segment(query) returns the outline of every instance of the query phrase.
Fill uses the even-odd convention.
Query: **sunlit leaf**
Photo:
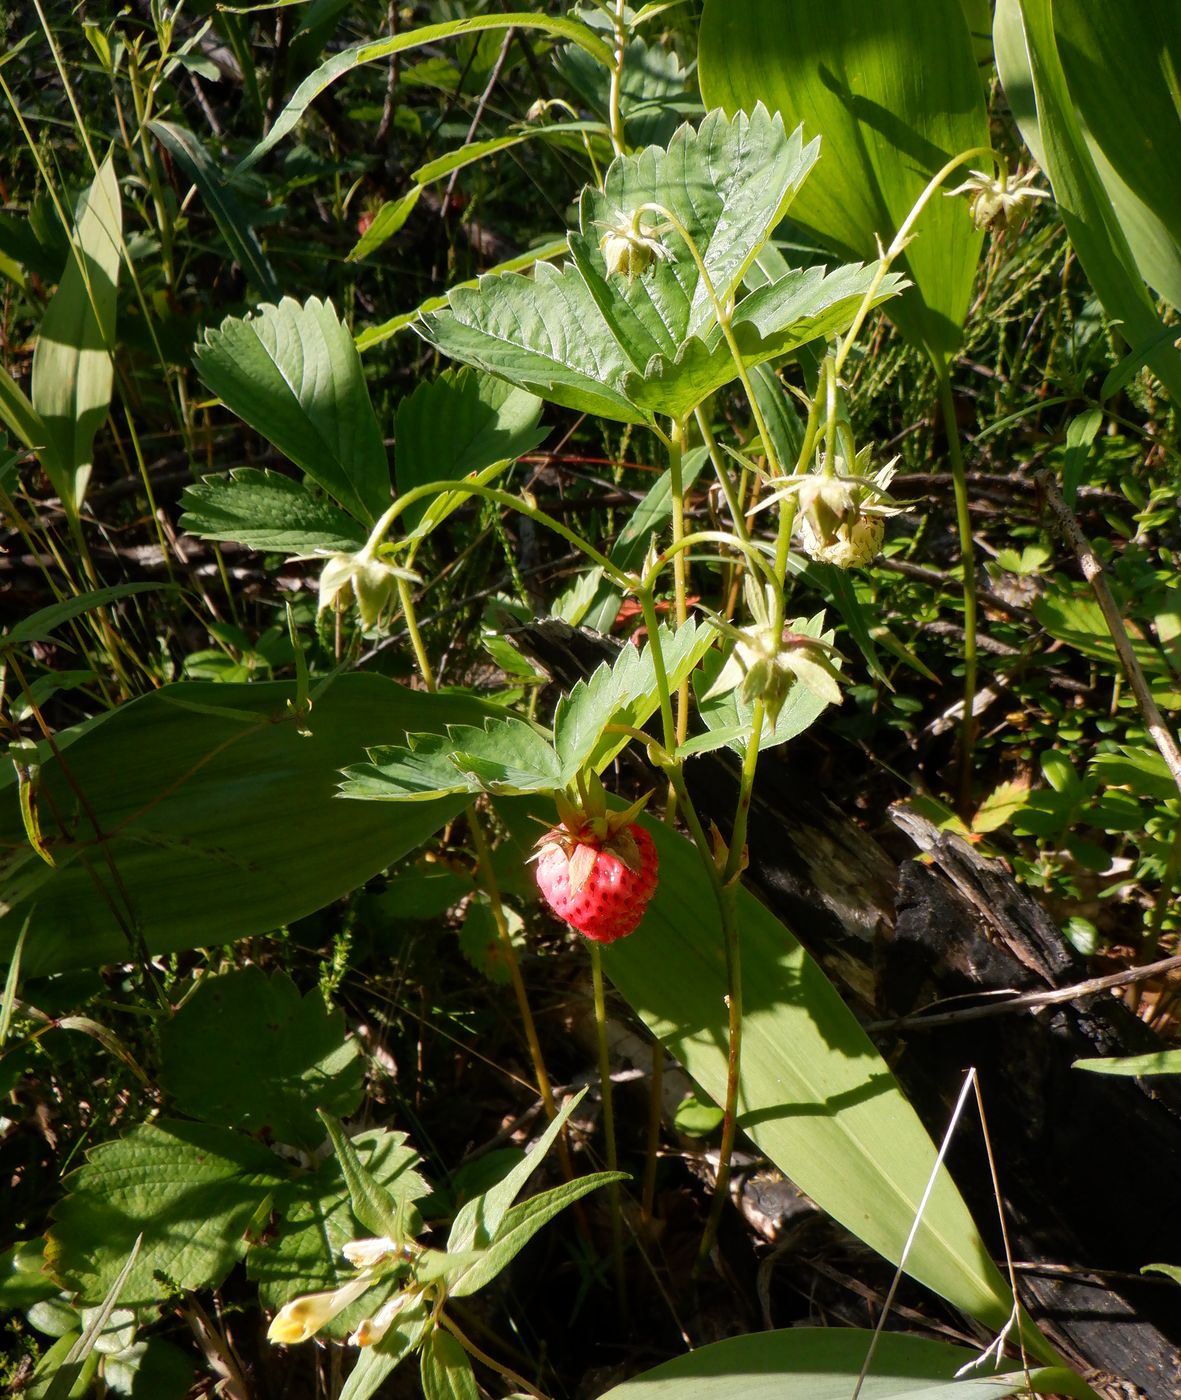
[[[699,38],[700,82],[705,103],[733,112],[763,101],[791,127],[802,122],[805,138],[820,134],[822,145],[817,167],[791,208],[791,219],[844,258],[873,258],[898,230],[931,177],[959,152],[990,145],[984,96],[968,29],[958,0],[928,0],[918,7],[909,0],[836,0],[819,6],[807,0],[706,0]],[[963,206],[937,194],[914,225],[915,239],[897,264],[915,284],[888,312],[907,336],[941,359],[956,352],[970,301],[981,238]]]

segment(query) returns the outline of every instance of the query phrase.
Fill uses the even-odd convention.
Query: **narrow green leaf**
[[[386,1237],[399,1242],[407,1237],[404,1204],[400,1207],[393,1194],[380,1183],[359,1156],[338,1120],[329,1113],[320,1110],[319,1115],[332,1141],[333,1148],[348,1189],[353,1213],[360,1224],[374,1237]]]
[[[1181,194],[1169,153],[1181,146],[1181,26],[1173,0],[1145,0],[1133,6],[1115,7],[1102,0],[1074,0],[1054,7],[1053,22],[1064,73],[1098,172],[1110,196],[1144,279],[1181,310]]]
[[[273,271],[251,225],[251,211],[234,189],[232,183],[223,177],[220,167],[193,133],[185,127],[162,120],[148,122],[148,128],[167,150],[180,167],[184,175],[196,185],[232,256],[248,279],[271,301],[279,297],[280,290]]]
[[[743,937],[744,1023],[740,1126],[763,1152],[822,1207],[882,1255],[896,1262],[912,1226],[937,1154],[890,1071],[832,985],[787,930],[755,897],[740,889],[738,915]],[[659,823],[644,821],[658,849],[661,879],[638,933],[603,949],[604,966],[615,985],[706,1093],[721,1103],[726,1083],[725,956],[715,901],[699,856],[689,842]],[[1012,1309],[1010,1296],[946,1170],[939,1175],[908,1260],[908,1272],[972,1316],[995,1328],[1003,1326]]]
[[[384,202],[373,216],[372,220],[345,259],[350,262],[360,262],[381,247],[402,228],[417,204],[422,192],[422,186],[415,186],[397,200]]]
[[[1096,1073],[1119,1076],[1147,1076],[1163,1074],[1181,1074],[1181,1049],[1157,1051],[1142,1055],[1118,1058],[1101,1058],[1085,1059],[1074,1062],[1074,1067]]]
[[[428,1335],[420,1353],[420,1371],[424,1400],[479,1400],[480,1394],[467,1354],[455,1337],[441,1326],[436,1326]]]
[[[313,495],[304,485],[274,472],[242,467],[225,477],[208,477],[199,485],[186,487],[182,495],[181,527],[188,533],[209,539],[234,541],[254,549],[303,555],[318,552],[353,552],[365,543],[366,532],[357,520],[330,501]]]
[[[1032,90],[1036,106],[1036,131],[1027,116],[1021,131],[1039,158],[1054,190],[1054,197],[1079,260],[1109,316],[1121,322],[1121,332],[1133,349],[1149,345],[1163,328],[1142,278],[1122,223],[1098,171],[1070,92],[1055,35],[1050,0],[998,0],[994,25],[994,41],[999,72],[1006,91]],[[1181,355],[1167,343],[1149,356],[1148,363],[1176,402],[1181,402]]]
[[[448,1292],[456,1297],[469,1295],[484,1287],[496,1277],[546,1223],[568,1206],[602,1185],[628,1179],[627,1174],[620,1172],[598,1172],[559,1185],[509,1209],[505,1214],[491,1242],[471,1265],[449,1284]]]
[[[194,357],[201,378],[225,405],[271,442],[359,520],[371,526],[390,503],[390,475],[382,433],[370,401],[361,363],[352,337],[330,304],[312,297],[302,306],[289,297],[244,319],[229,317],[215,330],[208,330]]]
[[[114,585],[78,595],[65,601],[39,610],[25,618],[0,637],[0,651],[7,651],[16,647],[47,639],[57,629],[72,619],[94,609],[101,608],[122,598],[146,591],[157,591],[170,585],[148,582]]]
[[[447,1243],[447,1253],[462,1253],[475,1248],[486,1248],[497,1235],[513,1203],[551,1147],[566,1121],[585,1095],[584,1088],[566,1102],[525,1157],[490,1189],[466,1202],[455,1216]]]
[[[237,168],[239,174],[250,168],[294,129],[312,102],[335,81],[360,65],[385,59],[402,52],[483,31],[516,28],[539,31],[581,46],[607,66],[614,60],[609,45],[590,28],[579,21],[524,12],[515,12],[455,20],[416,28],[381,41],[360,43],[334,54],[303,80],[267,134],[242,160]]]
[[[113,158],[108,156],[80,202],[71,251],[60,284],[41,320],[33,361],[30,401],[44,431],[40,459],[68,514],[72,516],[80,508],[89,479],[94,439],[109,410],[112,386],[118,280],[122,242],[122,204]]]
[[[792,206],[792,219],[844,258],[871,258],[898,230],[931,177],[959,151],[990,145],[984,95],[968,29],[958,0],[928,0],[919,8],[908,0],[887,0],[868,6],[861,0],[834,0],[819,7],[808,0],[706,0],[699,37],[699,74],[704,101],[732,112],[764,102],[790,126],[803,122],[805,136],[820,135],[823,143],[818,166]],[[981,238],[962,204],[936,196],[917,220],[914,240],[898,263],[915,285],[888,309],[905,336],[942,360],[956,351],[971,297]]]
[[[42,447],[48,440],[47,430],[40,416],[7,370],[0,369],[0,419],[25,447],[32,449]]]

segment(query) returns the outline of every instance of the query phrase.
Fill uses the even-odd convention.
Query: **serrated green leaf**
[[[643,275],[629,278],[609,273],[601,244],[602,232],[651,202],[669,210],[694,240],[719,303],[728,305],[817,155],[761,107],[730,120],[713,111],[697,130],[680,127],[666,152],[654,147],[611,163],[604,192],[584,191],[580,212],[581,231],[568,238],[575,265],[537,273],[535,278],[484,278],[474,292],[455,291],[447,312],[424,317],[419,333],[445,352],[568,406],[631,423],[665,414],[680,418],[737,374],[703,278],[681,237],[655,212],[640,227],[672,257],[655,259]],[[735,333],[748,365],[790,352],[808,341],[837,333],[849,324],[874,271],[854,266],[825,277],[820,269],[791,272],[748,296],[734,312]],[[888,278],[879,289],[875,302],[896,294],[901,279]]]
[[[471,473],[478,473],[495,464],[516,458],[541,443],[548,430],[537,428],[542,406],[541,399],[497,379],[465,369],[422,382],[398,407],[395,428],[396,451],[395,474],[399,495],[432,481],[461,478]],[[420,521],[430,502],[426,500],[411,505],[400,518],[403,529],[410,530]]]
[[[161,143],[180,167],[186,178],[195,184],[231,255],[245,275],[268,301],[277,298],[280,290],[273,271],[252,227],[252,210],[221,172],[221,168],[193,133],[183,126],[162,120],[148,122],[148,129]]]
[[[546,1223],[568,1206],[603,1185],[628,1179],[627,1173],[619,1172],[598,1172],[561,1184],[507,1210],[489,1244],[469,1267],[450,1282],[448,1292],[455,1297],[466,1296],[479,1290],[495,1278]]]
[[[161,1033],[162,1084],[185,1113],[205,1121],[272,1136],[277,1141],[312,1151],[323,1141],[324,1129],[315,1113],[319,1107],[339,1116],[354,1112],[362,1095],[363,1077],[357,1042],[345,1039],[343,1014],[328,1010],[317,990],[302,997],[289,975],[281,971],[268,975],[254,965],[215,976],[206,976]]]
[[[170,1284],[186,1290],[217,1286],[245,1251],[244,1231],[270,1194],[282,1185],[287,1174],[280,1160],[270,1151],[243,1135],[207,1125],[160,1120],[92,1150],[85,1165],[66,1178],[66,1195],[56,1208],[47,1239],[46,1258],[49,1271],[86,1303],[97,1303],[106,1295],[141,1232],[144,1240],[120,1298],[125,1307],[151,1306],[161,1298]],[[170,1283],[158,1282],[157,1271]]]
[[[59,285],[40,322],[33,360],[30,400],[44,438],[39,442],[41,463],[70,516],[82,505],[90,474],[94,439],[109,410],[113,378],[112,354],[116,343],[117,288],[122,246],[122,204],[112,156],[108,156],[80,201],[73,245]]]
[[[457,1340],[440,1326],[433,1329],[426,1339],[420,1354],[420,1371],[424,1400],[479,1400],[480,1393],[466,1352]]]
[[[426,299],[413,310],[399,314],[358,333],[356,343],[359,352],[363,352],[407,329],[426,314],[444,309],[448,304],[448,295],[438,295]],[[487,270],[484,275],[493,276],[521,271],[543,261],[563,256],[569,250],[565,238],[542,243]],[[462,288],[469,290],[477,288],[479,279],[475,278],[455,285],[451,290]]]
[[[431,344],[449,356],[507,380],[562,406],[615,421],[644,424],[651,415],[636,408],[614,385],[633,367],[607,327],[582,277],[568,264],[560,270],[538,262],[531,279],[516,273],[482,277],[474,289],[459,287],[449,293],[446,310],[423,315],[412,327]]]
[[[612,724],[641,728],[658,708],[659,695],[650,640],[641,651],[626,645],[611,665],[602,664],[587,681],[580,681],[558,704],[554,718],[555,746],[561,767],[555,787],[568,786],[585,766],[600,772],[629,741],[629,735],[604,732]],[[711,628],[691,619],[676,629],[662,626],[659,631],[663,660],[670,690],[676,690],[713,646],[715,635]]]
[[[253,1246],[247,1257],[248,1274],[259,1284],[261,1302],[267,1309],[277,1309],[300,1294],[333,1290],[355,1277],[356,1270],[344,1260],[341,1249],[359,1234],[341,1159],[333,1154],[310,1173],[299,1176],[284,1193],[277,1227],[264,1243]],[[350,1147],[373,1181],[389,1196],[409,1238],[420,1231],[422,1222],[414,1202],[429,1194],[430,1187],[418,1172],[419,1155],[406,1144],[406,1134],[375,1128],[348,1139]],[[373,1313],[373,1299],[367,1296],[335,1318],[325,1329],[328,1336],[347,1337],[360,1319]]]
[[[476,793],[484,790],[507,794],[549,790],[562,785],[558,761],[551,744],[531,726],[512,716],[487,720],[484,727],[454,726],[445,735],[411,734],[405,745],[369,749],[370,762],[346,767],[340,793],[346,797],[393,801],[416,801],[452,793]]]
[[[511,980],[511,972],[504,947],[488,896],[481,891],[468,903],[459,933],[460,950],[467,961],[494,985],[508,985]],[[524,943],[523,933],[524,925],[521,916],[512,907],[502,906],[502,912],[507,924],[510,940],[518,947]]]
[[[529,724],[514,718],[487,721],[482,729],[466,726],[451,727],[446,740],[452,747],[451,762],[462,772],[471,776],[481,790],[507,795],[536,791],[547,791],[564,784],[559,780],[561,769],[553,746]]]
[[[277,473],[245,467],[231,472],[228,478],[209,477],[202,484],[184,488],[180,524],[186,532],[203,538],[238,542],[249,548],[304,555],[317,552],[352,552],[365,543],[366,532],[356,519],[329,500],[313,496],[303,485]]]
[[[302,305],[286,296],[276,305],[265,305],[248,318],[227,317],[216,330],[207,330],[193,357],[200,377],[228,407],[287,456],[361,522],[371,526],[390,502],[390,475],[382,434],[370,401],[361,363],[352,337],[330,304],[313,297]]]
[[[487,1247],[497,1235],[513,1203],[549,1150],[566,1121],[585,1095],[585,1088],[573,1096],[550,1122],[532,1149],[500,1180],[486,1191],[465,1202],[455,1217],[448,1237],[447,1252],[456,1254]]]
[[[580,203],[580,233],[570,236],[571,252],[606,321],[636,370],[642,370],[654,356],[673,357],[692,339],[713,330],[717,316],[705,281],[678,231],[663,225],[658,210],[645,216],[644,224],[673,256],[667,262],[657,259],[642,277],[609,276],[601,242],[602,232],[646,203],[667,208],[693,239],[719,304],[728,305],[760,249],[769,238],[817,158],[818,143],[804,147],[799,130],[787,135],[782,119],[758,103],[750,114],[739,113],[730,121],[720,109],[710,112],[696,131],[687,124],[678,129],[665,152],[656,146],[613,161],[605,176],[603,192],[588,186]]]

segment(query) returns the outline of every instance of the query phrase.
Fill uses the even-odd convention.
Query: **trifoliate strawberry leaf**
[[[254,549],[304,555],[316,552],[352,552],[365,543],[366,532],[359,522],[328,499],[314,497],[303,485],[276,473],[243,467],[224,477],[207,477],[202,484],[186,488],[182,496],[184,511],[180,523],[184,531],[202,538],[233,541]]]
[[[760,106],[752,114],[711,112],[696,131],[686,124],[676,132],[666,152],[653,146],[635,156],[618,157],[607,171],[605,193],[587,189],[581,201],[581,230],[568,238],[574,262],[559,271],[541,264],[532,280],[516,275],[483,278],[475,290],[455,290],[445,312],[424,316],[416,329],[442,351],[569,407],[623,422],[651,422],[658,413],[681,416],[737,374],[716,323],[716,305],[727,306],[816,158],[817,143],[804,147],[799,131],[788,137],[781,119]],[[644,272],[625,277],[602,251],[604,233],[623,229],[642,239],[639,262],[650,262]],[[713,299],[684,239],[656,211],[639,212],[648,202],[666,208],[689,234],[702,260]],[[761,357],[777,353],[768,345]]]
[[[357,1222],[341,1160],[335,1154],[296,1181],[285,1196],[280,1222],[266,1243],[254,1246],[247,1256],[247,1273],[259,1284],[262,1306],[276,1309],[300,1294],[334,1289],[355,1277],[356,1271],[340,1252],[346,1243],[366,1233],[371,1226]],[[407,1239],[423,1228],[421,1218],[413,1202],[429,1194],[430,1187],[417,1170],[419,1155],[406,1144],[405,1133],[380,1130],[366,1131],[348,1142],[367,1172],[389,1198],[395,1222],[400,1221]],[[356,1305],[361,1311],[346,1310],[326,1329],[328,1336],[347,1336],[358,1319],[373,1310],[368,1299]]]
[[[152,1306],[170,1289],[199,1289],[218,1285],[247,1249],[246,1229],[263,1214],[271,1195],[284,1185],[289,1173],[276,1155],[248,1137],[219,1127],[161,1119],[138,1127],[125,1137],[93,1148],[85,1164],[66,1178],[66,1196],[56,1208],[47,1239],[46,1264],[53,1277],[85,1303],[100,1303],[121,1271],[140,1233],[142,1243],[119,1299],[124,1307]]]
[[[738,112],[730,119],[719,108],[709,114],[696,131],[687,124],[678,129],[665,152],[656,146],[611,162],[601,191],[588,186],[580,203],[580,232],[569,237],[572,254],[605,320],[637,369],[656,356],[674,357],[691,337],[706,335],[716,324],[716,306],[727,307],[761,247],[766,243],[818,156],[819,142],[803,145],[801,129],[788,136],[781,120],[759,103],[751,114]],[[639,217],[641,230],[662,244],[666,257],[656,257],[644,275],[630,278],[611,274],[601,243],[603,234],[620,223]],[[645,204],[665,208],[691,237],[708,277],[708,286],[683,237],[658,208],[639,214]]]
[[[607,732],[609,725],[643,726],[659,706],[659,694],[650,640],[641,651],[627,645],[610,665],[602,664],[588,680],[580,682],[557,705],[554,724],[555,746],[561,766],[555,787],[568,786],[586,765],[600,772],[629,741],[628,734]],[[705,656],[717,637],[711,628],[691,619],[679,628],[659,628],[662,655],[670,689],[675,690]]]
[[[328,1010],[317,990],[302,996],[286,972],[267,975],[255,965],[205,979],[162,1032],[162,1083],[182,1109],[196,1118],[271,1136],[278,1141],[312,1150],[324,1141],[324,1129],[315,1112],[319,1107],[340,1115],[355,1111],[362,1094],[362,1069],[357,1042],[345,1039],[342,1013]]]
[[[537,427],[542,405],[540,398],[497,379],[464,369],[424,381],[398,405],[395,427],[395,474],[399,496],[429,482],[477,473],[494,464],[515,459],[539,444],[548,431]],[[404,531],[417,524],[429,503],[427,499],[410,505],[400,518]]]
[[[245,318],[228,317],[218,329],[208,330],[194,357],[200,378],[228,407],[300,467],[362,523],[372,525],[390,502],[390,476],[382,432],[369,398],[360,358],[349,329],[340,322],[332,305],[311,297],[303,306],[288,297]]]

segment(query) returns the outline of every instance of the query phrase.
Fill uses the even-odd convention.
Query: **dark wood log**
[[[749,830],[748,881],[807,947],[868,1026],[935,1140],[940,1139],[967,1068],[975,1066],[980,1080],[1024,1302],[1066,1355],[1111,1396],[1140,1393],[1157,1400],[1181,1396],[1181,1294],[1169,1279],[1139,1277],[1145,1263],[1181,1263],[1181,1213],[1175,1204],[1181,1155],[1181,1079],[1137,1080],[1096,1075],[1072,1068],[1079,1058],[1136,1054],[1161,1047],[1158,1039],[1117,997],[1104,991],[1070,1003],[936,1028],[892,1022],[950,998],[1069,987],[1088,974],[1047,913],[998,861],[984,859],[967,843],[900,809],[892,812],[896,833],[876,840],[801,773],[791,753],[777,749],[761,759]],[[514,635],[518,644],[565,689],[617,651],[617,642],[545,619]],[[980,1132],[962,1127],[948,1161],[995,1258],[1003,1258],[996,1206]],[[692,759],[686,777],[702,816],[727,831],[736,791],[736,765],[723,753]]]

